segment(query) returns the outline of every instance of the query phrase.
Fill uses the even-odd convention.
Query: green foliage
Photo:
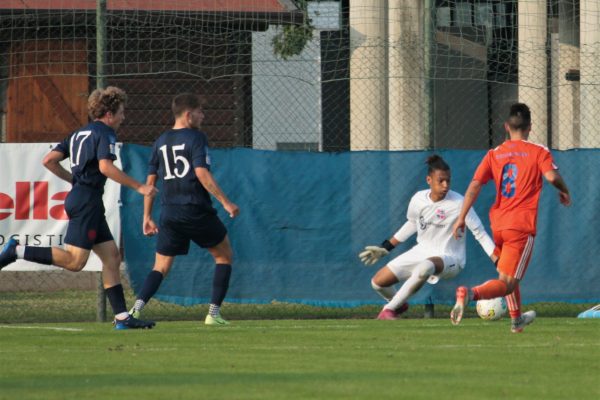
[[[285,60],[293,56],[300,54],[305,47],[307,42],[311,40],[313,33],[313,28],[311,21],[308,17],[307,2],[306,0],[296,0],[295,2],[298,7],[305,15],[304,21],[302,25],[285,25],[276,35],[272,41],[274,54]]]

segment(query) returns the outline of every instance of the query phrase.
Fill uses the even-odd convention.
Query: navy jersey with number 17
[[[57,145],[54,150],[62,153],[70,159],[71,168],[73,179],[73,187],[75,188],[79,186],[91,188],[103,192],[107,177],[100,172],[99,165],[99,160],[106,159],[114,161],[117,158],[115,154],[116,136],[115,130],[100,121],[94,121],[74,132]]]
[[[148,175],[157,175],[161,184],[161,205],[195,205],[209,213],[216,213],[209,194],[198,179],[195,173],[195,168],[200,167],[210,169],[210,158],[206,133],[193,129],[173,129],[162,134],[154,143],[148,169]]]

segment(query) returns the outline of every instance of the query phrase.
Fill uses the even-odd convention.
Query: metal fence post
[[[105,75],[104,71],[106,52],[105,53],[106,41],[106,20],[107,0],[97,0],[96,3],[96,88],[105,88]],[[100,271],[97,275],[98,286],[97,284],[97,309],[96,318],[98,322],[106,322],[106,294],[103,286],[102,273]]]

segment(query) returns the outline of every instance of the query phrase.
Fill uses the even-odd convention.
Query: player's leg
[[[451,313],[451,319],[454,324],[458,324],[462,316],[461,306],[464,309],[470,300],[490,299],[498,297],[506,297],[512,314],[517,317],[512,318],[513,332],[521,332],[523,327],[531,323],[535,318],[535,311],[528,312],[526,317],[521,318],[520,307],[520,292],[513,296],[512,293],[519,288],[519,282],[525,274],[533,250],[534,237],[529,234],[512,230],[506,230],[494,233],[494,240],[499,248],[501,249],[498,262],[498,268],[499,275],[498,279],[489,280],[482,284],[471,289],[464,287],[459,287],[456,294],[457,302]]]
[[[65,241],[66,245],[64,250],[58,247],[36,246],[28,246],[20,245],[18,241],[12,239],[8,242],[0,255],[0,267],[13,262],[18,259],[46,265],[54,265],[75,272],[81,271],[86,264],[96,237],[96,226],[98,222],[104,215],[98,213],[94,208],[87,208],[74,213],[70,207],[68,213],[70,218],[65,237]]]
[[[85,266],[90,255],[90,251],[91,250],[71,245],[66,245],[64,250],[59,248],[54,247],[51,249],[52,259],[52,264],[74,272],[81,271]]]
[[[232,270],[232,264],[233,254],[226,228],[218,217],[212,214],[199,214],[190,216],[189,228],[186,228],[186,233],[194,243],[203,248],[207,249],[214,259],[215,265],[212,287],[211,301],[209,307],[209,312],[205,319],[205,324],[210,325],[226,325],[229,323],[221,317],[220,310],[223,301],[228,291],[230,278]]]
[[[114,313],[114,321],[115,329],[151,329],[155,324],[151,321],[142,321],[130,316],[127,310],[123,287],[121,283],[120,274],[120,267],[121,259],[119,251],[113,239],[93,245],[93,250],[98,256],[102,262],[102,270],[103,286]]]
[[[19,244],[18,240],[11,238],[4,245],[0,251],[0,271],[4,267],[16,261],[18,257],[17,256],[17,252],[16,250]]]
[[[461,322],[465,310],[471,300],[478,300],[480,295],[492,295],[498,293],[495,297],[505,296],[507,287],[505,282],[500,279],[493,279],[485,282],[485,283],[476,287],[480,290],[476,295],[473,290],[465,286],[461,286],[456,289],[456,302],[451,312],[450,316],[452,324],[457,325]],[[495,254],[500,259],[502,259],[503,239],[500,231],[493,231],[493,238],[496,245]]]
[[[137,318],[146,304],[155,294],[158,290],[163,280],[169,272],[173,264],[175,257],[179,255],[185,255],[189,252],[190,236],[195,228],[194,222],[185,224],[186,218],[193,216],[191,210],[185,207],[176,207],[164,206],[161,212],[159,223],[160,225],[156,241],[155,263],[152,270],[147,276],[132,308],[129,313]]]
[[[45,265],[53,265],[74,272],[81,271],[85,265],[89,256],[91,250],[67,244],[64,249],[56,247],[25,246],[20,244],[14,239],[10,239],[0,253],[0,269],[5,266],[10,264],[18,259],[23,259],[32,262]]]
[[[524,275],[530,259],[533,247],[534,237],[526,233],[512,230],[504,230],[494,234],[494,240],[501,243],[501,250],[497,267],[499,274],[498,279],[490,280],[481,285],[472,288],[471,300],[488,299],[505,296],[513,292]]]
[[[386,266],[380,269],[372,279],[372,286],[381,296],[385,298],[388,302],[382,309],[376,319],[387,320],[395,320],[401,314],[408,310],[408,303],[405,301],[399,302],[397,297],[398,293],[392,286],[401,281],[408,281],[411,277],[416,267],[426,256],[417,246],[391,260]]]
[[[213,257],[216,263],[213,279],[211,301],[209,308],[209,312],[205,320],[205,324],[210,325],[225,325],[229,323],[220,316],[220,308],[229,288],[229,284],[232,268],[232,260],[233,256],[231,247],[227,234],[224,239],[215,246],[207,248]]]
[[[64,250],[56,247],[52,248],[43,247],[37,248],[26,246],[23,257],[38,262],[47,262],[50,254],[50,262],[55,265],[74,272],[81,271],[87,262],[91,250],[99,238],[99,233],[102,240],[113,240],[112,236],[105,220],[104,209],[101,196],[82,189],[73,188],[65,201],[65,210],[69,218],[67,229],[64,239],[66,245]]]
[[[498,269],[500,273],[500,278],[506,282],[508,287],[506,296],[505,297],[511,318],[511,331],[516,334],[523,331],[524,327],[532,323],[536,316],[535,311],[521,312],[520,282],[523,278],[530,262],[534,244],[534,236],[517,231],[509,230],[503,232],[505,243],[503,250],[505,256],[504,260],[500,260],[498,264]]]
[[[393,286],[394,285],[399,282],[398,277],[392,272],[390,268],[386,265],[381,268],[373,277],[371,280],[371,285],[374,290],[383,298],[388,302],[392,299],[396,292]],[[408,278],[409,274],[405,275],[404,279]]]
[[[511,319],[511,331],[514,333],[519,333],[523,331],[524,327],[532,323],[535,319],[536,315],[535,311],[531,310],[521,314],[521,305],[520,286],[519,282],[517,282],[514,289],[511,294],[505,296]]]
[[[105,220],[102,199],[85,191],[73,189],[65,202],[65,209],[69,217],[69,221],[66,234],[64,239],[66,246],[64,250],[57,247],[15,246],[15,258],[47,265],[51,264],[75,272],[82,271],[88,259],[90,251],[98,240],[113,240]]]
[[[395,310],[407,302],[407,300],[421,288],[433,274],[442,272],[444,268],[444,261],[439,257],[430,257],[432,258],[422,260],[415,265],[409,278],[405,281],[397,292],[384,308],[386,309]]]
[[[106,225],[103,208],[99,209],[91,206],[87,204],[74,210],[73,202],[71,201],[67,210],[70,219],[65,238],[66,245],[64,250],[58,247],[32,246],[23,246],[12,239],[7,245],[9,248],[6,255],[10,257],[10,262],[21,259],[40,264],[53,265],[60,267],[73,272],[81,271],[87,262],[91,249],[98,237],[98,230],[102,220]],[[112,235],[107,238],[112,240]],[[0,266],[3,262],[0,258]]]
[[[520,284],[516,283],[514,290],[509,294],[505,296],[505,298],[509,312],[510,318],[515,319],[521,316],[521,303],[520,288]]]
[[[166,256],[156,252],[155,259],[155,264],[152,271],[148,274],[138,295],[133,307],[129,313],[135,317],[138,318],[141,312],[145,306],[158,290],[163,280],[167,275],[173,264],[175,256]]]
[[[374,276],[371,281],[372,288],[383,298],[388,302],[392,300],[397,291],[392,286],[399,282],[398,277],[392,272],[390,268],[386,265],[379,270]],[[383,319],[381,320],[392,319],[397,319],[398,315],[399,315],[396,310],[390,310],[383,308],[377,317],[377,319]],[[404,279],[408,278],[409,274],[403,275]]]

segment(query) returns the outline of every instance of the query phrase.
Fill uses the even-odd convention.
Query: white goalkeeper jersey
[[[417,236],[417,247],[431,256],[442,255],[452,256],[464,266],[466,262],[466,234],[457,240],[452,236],[452,228],[460,213],[464,197],[453,191],[449,191],[443,200],[435,202],[430,198],[430,190],[424,190],[416,193],[410,201],[407,212],[407,221],[393,237],[402,243],[416,232]],[[466,216],[466,225],[480,244],[489,257],[494,250],[495,244],[487,233],[480,219],[472,207]]]

